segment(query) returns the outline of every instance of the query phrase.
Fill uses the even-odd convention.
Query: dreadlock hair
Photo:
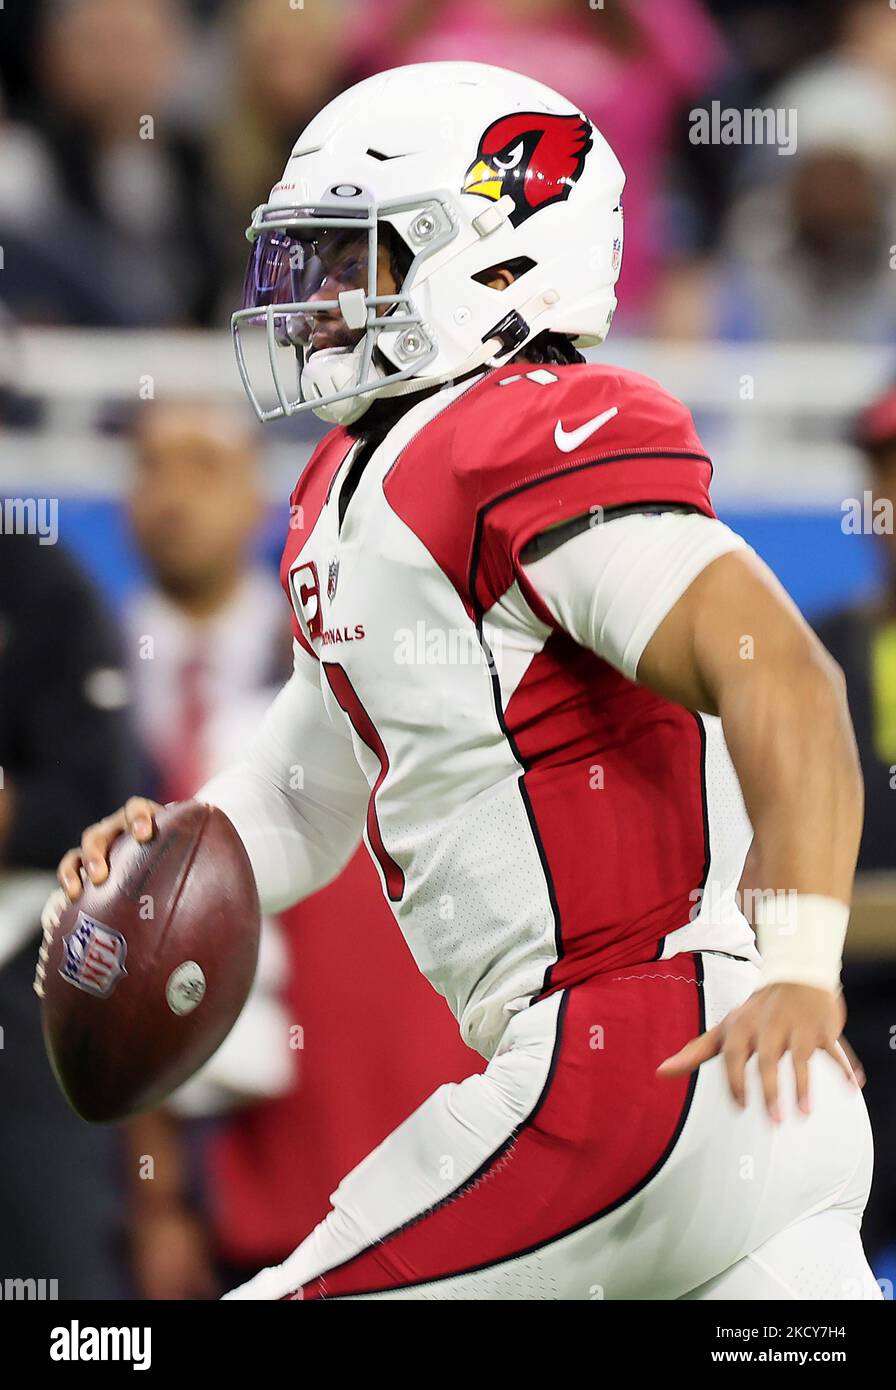
[[[540,365],[570,365],[584,363],[587,359],[574,347],[572,339],[566,335],[545,329],[521,349],[518,358],[527,362]]]

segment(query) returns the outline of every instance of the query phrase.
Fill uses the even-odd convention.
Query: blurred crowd
[[[143,0],[8,0],[0,16],[0,242],[5,250],[1,296],[22,321],[107,327],[224,324],[238,297],[249,215],[279,176],[288,151],[308,119],[341,88],[380,69],[408,62],[464,57],[507,66],[557,86],[589,115],[612,143],[628,173],[626,246],[620,290],[619,330],[674,337],[891,341],[894,309],[889,230],[896,188],[896,12],[877,0],[498,0]],[[763,110],[777,135],[758,144],[723,126],[726,111]],[[702,141],[692,113],[716,108],[715,137]]]

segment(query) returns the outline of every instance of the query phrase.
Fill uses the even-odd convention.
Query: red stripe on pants
[[[487,1157],[475,1177],[416,1219],[293,1294],[293,1298],[316,1299],[382,1291],[454,1276],[503,1261],[549,1243],[594,1220],[629,1198],[654,1175],[671,1152],[687,1113],[693,1079],[659,1080],[655,1073],[658,1065],[702,1029],[701,961],[689,954],[596,976],[568,990],[561,1011],[552,1069],[539,1102],[505,1147]],[[366,1213],[369,1224],[376,1224],[376,1212]]]

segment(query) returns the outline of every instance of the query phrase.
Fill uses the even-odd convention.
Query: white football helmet
[[[282,179],[253,215],[246,237],[253,243],[241,309],[231,318],[238,365],[251,403],[262,421],[311,409],[325,419],[349,424],[377,397],[425,389],[487,366],[500,366],[545,329],[567,335],[582,347],[601,343],[611,324],[623,242],[621,198],[625,174],[605,139],[570,102],[536,81],[499,68],[470,62],[439,62],[404,67],[376,75],[343,92],[314,118],[295,144]],[[489,270],[510,265],[516,278],[504,289],[488,287]],[[388,265],[396,282],[395,293],[377,294],[377,266]],[[250,363],[250,328],[256,329],[255,361]]]

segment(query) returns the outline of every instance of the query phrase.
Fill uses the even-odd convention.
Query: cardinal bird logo
[[[516,227],[544,206],[567,199],[584,166],[585,159],[593,144],[591,123],[582,116],[519,112],[499,118],[486,129],[480,141],[476,158],[467,171],[462,191],[496,201],[508,193],[516,207],[508,220]]]

